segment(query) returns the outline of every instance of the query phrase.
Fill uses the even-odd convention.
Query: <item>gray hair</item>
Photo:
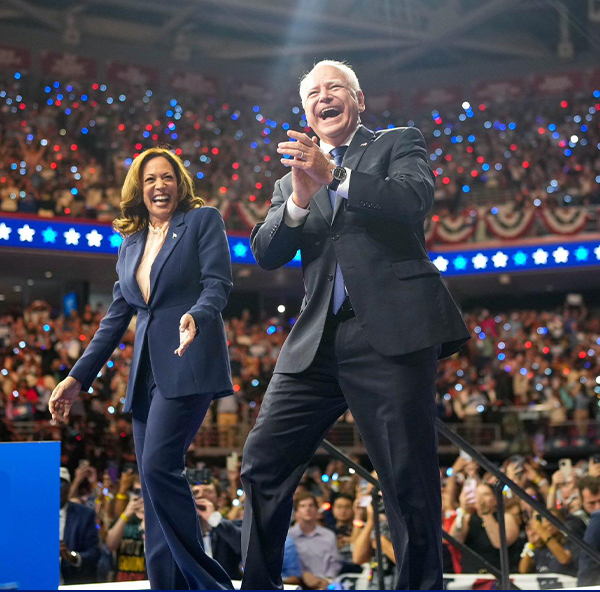
[[[306,84],[309,77],[316,68],[320,66],[332,66],[337,68],[344,73],[349,83],[351,89],[356,93],[361,90],[359,82],[355,72],[351,65],[343,61],[330,60],[322,60],[314,64],[312,69],[303,75],[300,81],[299,88],[299,92],[302,103],[304,106],[304,99],[303,94],[305,91]]]

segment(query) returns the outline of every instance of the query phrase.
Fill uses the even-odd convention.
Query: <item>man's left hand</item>
[[[75,564],[76,560],[71,553],[71,552],[63,541],[60,541],[60,557],[64,560],[71,564]]]
[[[318,146],[316,137],[310,138],[307,134],[290,130],[286,134],[297,141],[282,142],[278,144],[278,153],[288,155],[295,157],[294,159],[288,159],[282,158],[281,162],[285,165],[300,169],[304,171],[316,182],[322,185],[329,185],[333,178],[332,173],[335,167],[333,160]]]
[[[215,511],[215,507],[213,503],[206,499],[201,499],[196,500],[197,509],[200,516],[202,518],[207,522],[210,517]]]

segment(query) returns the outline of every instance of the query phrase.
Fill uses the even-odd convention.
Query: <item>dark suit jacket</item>
[[[240,565],[242,561],[241,538],[242,520],[227,520],[223,519],[217,527],[213,528],[211,532],[211,544],[213,557],[223,568],[232,580],[240,580],[242,576]]]
[[[322,333],[331,298],[337,260],[341,268],[348,293],[360,325],[371,345],[384,356],[398,356],[442,343],[441,358],[454,353],[470,336],[459,311],[426,250],[423,221],[434,200],[434,176],[429,166],[423,135],[415,128],[395,128],[374,133],[361,125],[345,154],[343,165],[352,169],[348,199],[338,196],[334,214],[325,186],[314,196],[307,219],[300,227],[290,228],[284,222],[285,203],[292,192],[291,173],[276,182],[271,206],[265,221],[252,230],[252,248],[258,264],[265,269],[276,269],[290,261],[300,248],[304,275],[305,297],[300,314],[279,356],[275,371],[282,373],[297,373],[306,369],[314,358]]]
[[[136,274],[146,243],[147,229],[126,237],[121,246],[117,263],[118,280],[114,286],[113,301],[86,351],[70,372],[87,390],[122,338],[134,313],[138,313],[133,358],[123,412],[130,412],[141,354],[146,340],[155,381],[162,395],[167,398],[196,394],[223,396],[233,393],[226,336],[221,313],[226,304],[232,285],[231,259],[224,224],[218,209],[203,207],[186,212],[177,211],[172,218],[165,242],[154,262],[151,271],[151,289],[149,303],[145,303],[137,282]],[[198,328],[198,335],[181,358],[173,353],[179,345],[179,320],[184,313],[192,314]]]
[[[94,510],[77,503],[68,503],[67,515],[63,539],[68,549],[79,553],[81,557],[81,565],[76,567],[61,559],[61,570],[65,584],[96,582],[96,567],[100,556],[99,539]]]

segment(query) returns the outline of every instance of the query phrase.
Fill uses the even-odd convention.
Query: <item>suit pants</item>
[[[435,423],[435,391],[439,345],[398,357],[383,357],[368,343],[356,317],[342,321],[329,313],[315,360],[308,369],[298,374],[275,374],[271,381],[255,426],[248,438],[243,452],[242,481],[246,497],[242,542],[245,570],[242,589],[275,589],[280,587],[284,544],[291,515],[293,494],[305,470],[328,430],[348,407],[351,411],[379,479],[397,565],[397,589],[442,589],[441,523],[442,519],[440,480]]]
[[[211,401],[210,397],[190,396],[168,399],[161,395],[154,380],[147,347],[144,347],[137,387],[133,403],[133,426],[134,440],[145,510],[145,535],[146,565],[151,588],[165,590],[173,589],[214,590],[233,588],[229,577],[219,564],[205,553],[194,498],[184,473],[186,453],[204,419]]]

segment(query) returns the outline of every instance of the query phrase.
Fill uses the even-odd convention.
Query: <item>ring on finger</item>
[[[300,151],[300,156],[298,157],[301,161],[302,160],[304,156],[304,152],[302,151]]]

